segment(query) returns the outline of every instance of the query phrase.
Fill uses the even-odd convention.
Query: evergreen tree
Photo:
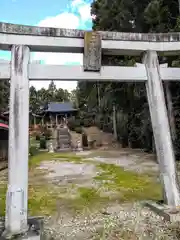
[[[5,80],[1,80],[0,83],[0,112],[3,112],[8,110],[9,104],[10,90],[10,86],[9,81]]]
[[[162,32],[169,32],[178,31],[180,27],[178,0],[171,1],[165,0],[144,0],[140,1],[134,0],[97,0],[92,3],[92,9],[91,13],[95,17],[93,21],[93,30],[127,32],[139,32],[144,33],[153,32],[157,33]],[[118,123],[118,136],[124,145],[130,144],[130,146],[146,148],[148,150],[152,150],[152,131],[147,101],[146,92],[144,84],[134,83],[101,83],[99,88],[101,103],[101,110],[103,113],[105,122],[105,112],[111,114],[113,104],[116,104],[118,113],[121,119]],[[78,96],[80,107],[85,106],[92,106],[98,108],[97,95],[94,84],[89,82],[78,84]],[[133,66],[135,62],[141,62],[141,58],[137,57],[121,56],[117,57],[109,56],[102,56],[102,65]],[[176,100],[180,90],[179,84],[177,83],[178,88],[170,86],[174,97],[173,99],[180,110],[180,102]],[[170,64],[174,64],[179,65],[179,61],[177,57],[169,59],[160,57],[160,62],[167,62]]]

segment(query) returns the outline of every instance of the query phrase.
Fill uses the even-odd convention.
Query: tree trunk
[[[117,140],[117,128],[116,115],[116,108],[114,104],[113,109],[113,131],[115,140]]]

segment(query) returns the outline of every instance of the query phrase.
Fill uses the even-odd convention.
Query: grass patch
[[[30,215],[49,215],[56,211],[57,207],[57,201],[65,201],[61,196],[61,192],[57,191],[54,187],[47,183],[43,178],[46,173],[46,170],[40,170],[36,169],[42,161],[48,161],[52,160],[61,161],[66,161],[76,163],[82,163],[82,159],[81,157],[66,153],[61,154],[57,153],[50,153],[38,152],[38,154],[30,157],[29,160],[29,186],[28,207]],[[0,184],[0,215],[4,216],[5,212],[5,206],[6,198],[7,184],[2,183],[4,184]],[[80,202],[85,205],[88,201],[85,193],[83,196],[83,190],[78,190],[81,192],[80,196],[77,201],[75,200],[77,207]],[[90,193],[92,194],[92,190]]]
[[[81,187],[77,189],[77,193],[76,198],[72,199],[67,199],[66,203],[67,208],[76,212],[89,211],[95,210],[96,209],[101,206],[106,202],[107,202],[108,198],[102,197],[99,194],[98,190],[94,188],[91,188]]]
[[[103,158],[112,158],[117,156],[110,151],[104,150],[100,151],[102,150],[94,150],[96,151],[92,151],[92,152],[88,154],[88,158],[100,157]],[[118,153],[119,155],[119,152]]]
[[[45,172],[36,169],[42,161],[49,161],[53,160],[58,161],[63,161],[75,163],[85,163],[89,160],[85,160],[81,156],[77,156],[71,153],[55,153],[39,152],[38,154],[29,158],[30,179],[29,184],[29,196],[28,207],[30,215],[50,215],[57,211],[58,203],[66,207],[64,208],[80,211],[87,209],[96,210],[96,209],[111,200],[109,197],[102,197],[100,190],[104,187],[109,191],[118,192],[118,196],[117,199],[121,201],[129,201],[149,199],[160,199],[161,188],[160,185],[152,181],[150,177],[146,175],[139,175],[130,171],[126,171],[120,167],[112,164],[98,163],[93,161],[89,161],[99,168],[100,172],[94,179],[100,183],[100,189],[82,187],[78,188],[74,187],[76,191],[75,195],[72,199],[70,195],[66,194],[67,189],[65,189],[65,195],[57,186],[57,188],[47,183],[44,179]],[[0,214],[4,216],[5,204],[6,184],[0,184]]]
[[[110,191],[111,191],[119,193],[119,200],[122,201],[127,201],[150,200],[157,200],[161,199],[161,186],[150,178],[149,176],[145,175],[141,175],[133,172],[127,171],[126,171],[121,167],[111,164],[106,164],[102,163],[96,166],[102,171],[94,179],[98,181],[102,185],[100,186]]]
[[[48,154],[43,152],[38,152],[37,155],[31,156],[29,159],[29,166],[30,170],[33,168],[35,168],[40,165],[41,162],[47,160],[51,160],[51,156],[49,155],[48,157]]]
[[[53,213],[56,209],[57,195],[53,189],[53,188],[47,185],[38,185],[40,186],[35,185],[31,185],[28,190],[29,194],[28,199],[28,206],[29,214],[32,215],[49,215]],[[7,189],[7,185],[5,184],[1,185],[0,186],[0,216],[4,216],[5,214],[6,193]]]
[[[34,137],[30,137],[30,145],[35,145],[39,143],[39,141],[35,139],[37,138]]]
[[[82,157],[71,154],[66,153],[60,154],[62,153],[49,153],[39,152],[37,155],[30,157],[29,162],[29,167],[31,168],[39,166],[42,161],[49,161],[53,160],[58,161],[63,161],[77,163],[83,163],[83,161]]]
[[[41,185],[31,184],[29,187],[29,195],[28,208],[31,215],[50,215],[56,211],[57,211],[57,204],[60,202],[64,202],[65,206],[67,204],[66,203],[65,199],[61,197],[61,191],[57,190],[53,185],[51,186],[46,183],[47,182],[42,183],[43,175],[47,172],[45,171],[40,172],[42,171],[36,169],[36,167],[38,167],[42,161],[52,161],[50,160],[59,161],[63,161],[77,163],[82,163],[82,158],[78,156],[67,153],[49,153],[39,152],[37,155],[30,157],[29,161],[30,173],[33,183],[33,177],[36,178],[40,177],[42,182]],[[40,182],[39,178],[37,182]]]
[[[77,192],[78,196],[76,200],[79,206],[84,207],[89,206],[93,204],[94,205],[100,198],[98,191],[99,190],[93,189],[95,188],[90,188],[80,187]]]
[[[34,215],[41,215],[45,216],[46,215],[50,215],[56,211],[57,209],[57,205],[58,195],[56,191],[54,191],[53,187],[49,185],[43,185],[35,186],[31,185],[30,187],[29,185],[29,195],[28,204],[29,214],[33,216]]]
[[[0,216],[4,216],[5,214],[5,209],[6,199],[6,195],[7,185],[5,184],[1,184],[0,187]]]
[[[82,163],[84,162],[82,157],[80,156],[75,155],[71,154],[63,154],[56,153],[54,154],[54,158],[55,160],[59,160],[59,159],[63,161],[77,163]]]
[[[73,213],[80,213],[83,211],[91,211],[96,209],[101,206],[106,202],[107,202],[108,198],[103,198],[99,196],[98,190],[97,190],[93,188],[89,188],[81,187],[76,189],[76,193],[74,197],[72,199],[71,197],[67,195],[68,191],[68,189],[62,189],[62,192],[59,188],[55,189],[54,186],[34,186],[36,187],[33,186],[29,187],[29,197],[28,206],[30,215],[51,215],[57,211],[58,211],[59,206],[63,206],[64,209],[68,210]]]

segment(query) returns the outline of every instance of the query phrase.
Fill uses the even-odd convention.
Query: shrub
[[[91,118],[88,118],[84,119],[84,125],[83,123],[84,127],[89,127],[93,125],[93,119]]]
[[[38,141],[40,140],[40,134],[36,134],[36,139],[35,137],[36,141]]]
[[[47,148],[46,139],[45,137],[41,137],[40,140],[40,149],[46,149]]]
[[[73,119],[71,120],[69,120],[68,123],[68,128],[72,131],[76,131],[76,127],[77,128],[81,127],[81,124],[80,119],[74,119],[76,120]]]
[[[80,127],[76,127],[75,130],[75,132],[81,134],[82,132],[82,128]]]
[[[29,151],[30,156],[35,156],[38,152],[38,151],[37,147],[33,146],[30,146]]]
[[[46,140],[50,140],[52,133],[51,135],[51,130],[49,130],[47,129],[44,133],[45,138]]]
[[[72,131],[76,130],[75,129],[75,125],[74,121],[71,120],[67,122],[69,123],[67,124],[69,129]]]

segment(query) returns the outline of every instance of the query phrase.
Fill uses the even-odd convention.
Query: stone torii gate
[[[0,62],[0,79],[11,79],[10,92],[9,144],[9,175],[6,206],[6,231],[13,235],[27,230],[28,168],[28,155],[29,95],[29,80],[65,80],[69,81],[73,80],[96,81],[119,81],[128,82],[132,81],[145,82],[150,112],[161,178],[167,201],[167,205],[174,207],[180,206],[180,200],[179,189],[176,177],[175,160],[170,131],[162,83],[162,81],[180,81],[180,69],[176,68],[159,68],[158,55],[176,55],[180,53],[180,33],[158,34],[148,34],[109,32],[86,32],[78,30],[74,30],[16,25],[5,23],[0,23],[0,49],[5,50],[11,50],[11,62]],[[29,62],[30,56],[30,51],[84,53],[84,66],[74,66],[42,65]],[[109,55],[125,55],[142,56],[142,63],[141,67],[127,67],[101,66],[101,58],[102,54]]]

